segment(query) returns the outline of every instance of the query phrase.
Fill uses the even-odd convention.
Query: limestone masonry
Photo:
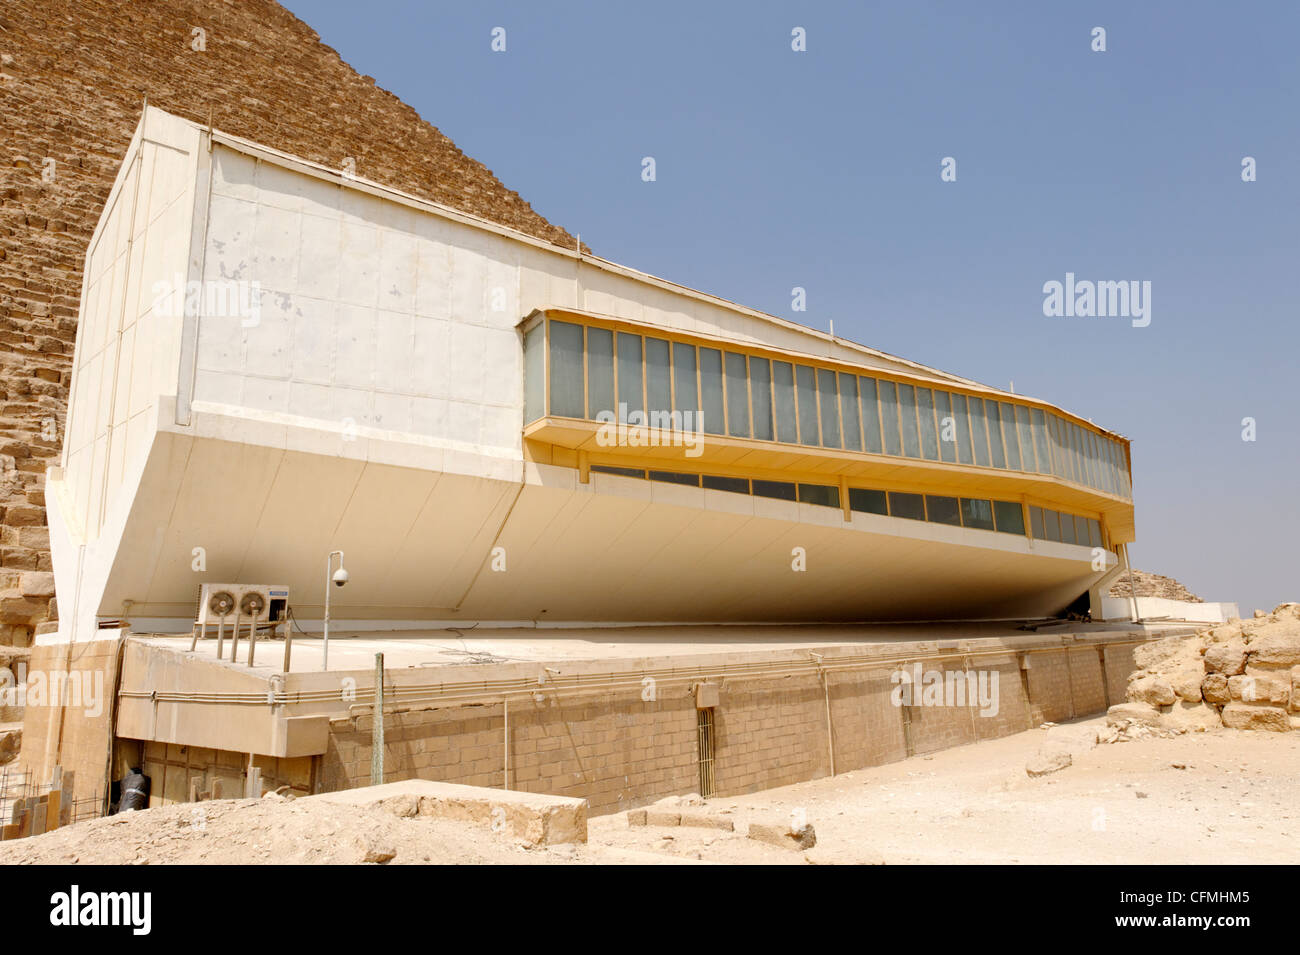
[[[270,0],[120,2],[116,0],[7,0],[0,8],[0,278],[0,645],[27,646],[35,626],[45,619],[54,591],[44,507],[43,474],[61,447],[85,251],[146,99],[176,114],[245,136],[338,169],[352,159],[356,174],[573,249],[576,240],[550,223],[400,100],[354,71],[304,23]]]

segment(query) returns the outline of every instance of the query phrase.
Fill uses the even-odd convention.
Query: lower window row
[[[1022,506],[1020,502],[952,497],[850,487],[848,504],[851,511],[1021,535],[1027,534]],[[593,465],[591,471],[651,480],[836,508],[842,508],[839,486],[761,480],[681,472],[646,470]],[[1033,538],[1087,546],[1103,546],[1099,520],[1031,506],[1028,510]]]

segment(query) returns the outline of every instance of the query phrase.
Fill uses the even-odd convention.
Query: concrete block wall
[[[214,781],[220,780],[222,798],[241,798],[244,792],[248,758],[246,754],[220,750],[150,741],[129,745],[134,741],[119,741],[114,776],[119,779],[133,765],[139,765],[150,781],[150,808],[188,801],[192,782],[196,784],[199,792],[211,792]],[[297,795],[308,795],[314,791],[313,762],[311,757],[284,758],[253,756],[253,764],[261,773],[261,790],[266,793],[287,785]]]
[[[637,692],[510,704],[510,785],[513,789],[587,798],[594,814],[615,812],[700,788],[697,713],[690,687],[673,687],[646,703]],[[970,668],[996,671],[999,680],[998,711],[985,717],[967,707],[894,706],[890,668],[835,672],[828,681],[837,773],[1021,732],[1044,720],[1058,721],[1103,712],[1106,706],[1100,653],[1095,645],[1033,653],[1028,680],[1022,680],[1018,654],[973,659]],[[830,772],[825,692],[819,675],[724,682],[715,713],[714,777],[717,795],[737,795],[827,776]],[[503,704],[495,704],[390,713],[385,722],[385,783],[414,778],[498,788],[504,784]],[[321,759],[317,785],[321,792],[370,785],[372,716],[333,722],[328,751]],[[1131,648],[1108,648],[1108,672],[1132,665]],[[963,669],[961,658],[925,662],[926,670]],[[1111,692],[1123,693],[1124,679],[1110,678]]]
[[[105,793],[109,782],[109,757],[113,740],[113,701],[120,664],[121,638],[106,638],[76,644],[69,661],[68,644],[39,645],[32,648],[27,670],[28,692],[23,719],[23,740],[18,762],[21,767],[34,773],[40,783],[48,783],[56,765],[61,766],[73,799],[81,800]],[[67,678],[70,673],[76,675],[81,686],[92,688],[93,696],[88,695],[66,707],[59,706],[59,698],[51,699],[48,691],[39,699],[34,695],[35,677],[39,673],[46,688]]]

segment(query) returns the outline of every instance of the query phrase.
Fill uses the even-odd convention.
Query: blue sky
[[[447,3],[286,0],[350,64],[402,98],[552,221],[581,236],[598,255],[809,325],[959,374],[1054,402],[1132,438],[1138,539],[1131,549],[1135,566],[1176,577],[1205,599],[1239,600],[1243,613],[1300,597],[1300,401],[1296,367],[1300,352],[1300,123],[1299,6],[1287,3],[672,3]],[[1042,288],[1068,271],[1082,279],[1151,281],[1151,324],[1139,329],[1123,318],[1046,318]],[[808,311],[791,312],[792,287],[807,288]],[[791,29],[806,28],[807,52],[791,51]],[[956,158],[957,181],[940,181],[942,158]],[[506,52],[491,51],[491,30],[506,28]],[[1092,52],[1092,29],[1105,27],[1107,52]],[[657,181],[640,179],[644,156],[656,158]],[[1255,158],[1258,181],[1242,182],[1241,161]],[[1241,440],[1245,417],[1256,419],[1257,440]]]

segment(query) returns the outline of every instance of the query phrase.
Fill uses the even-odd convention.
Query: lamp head
[[[333,574],[332,579],[335,585],[339,587],[343,586],[349,581],[350,577],[349,573],[342,566]]]

